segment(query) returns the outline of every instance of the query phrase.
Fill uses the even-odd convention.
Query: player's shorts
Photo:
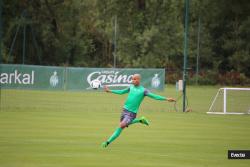
[[[135,119],[137,114],[129,111],[125,109],[123,109],[123,111],[121,115],[120,122],[122,122],[122,121],[126,123],[128,125]]]

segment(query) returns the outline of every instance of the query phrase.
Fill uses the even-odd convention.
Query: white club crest
[[[152,78],[151,85],[153,88],[158,88],[159,87],[161,83],[160,82],[160,77],[159,79],[158,74],[154,74],[154,77]]]
[[[58,85],[59,81],[57,74],[57,73],[55,70],[53,74],[50,78],[50,84],[52,87],[56,87]]]

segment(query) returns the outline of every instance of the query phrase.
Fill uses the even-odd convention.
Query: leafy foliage
[[[88,67],[112,67],[114,54],[117,56],[117,67],[165,68],[174,71],[181,71],[183,62],[184,15],[184,1],[166,0],[127,0],[125,1],[115,0],[21,0],[17,1],[13,0],[4,0],[3,11],[3,47],[2,51],[4,63],[17,63],[51,65],[81,66]],[[200,59],[199,68],[205,71],[210,71],[224,75],[228,72],[235,71],[247,77],[250,77],[250,46],[249,42],[250,38],[250,2],[247,0],[223,0],[219,1],[213,0],[190,0],[189,27],[189,43],[188,66],[194,71],[196,67],[198,29],[200,28]],[[200,18],[200,27],[198,23]]]

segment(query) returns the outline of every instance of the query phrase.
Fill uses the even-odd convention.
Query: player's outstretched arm
[[[175,99],[171,97],[167,98],[153,93],[149,92],[147,92],[146,95],[147,96],[153,99],[158,100],[165,100],[169,102],[175,102],[176,100]]]
[[[116,94],[121,94],[119,95],[124,94],[129,92],[129,88],[121,90],[110,90],[105,84],[104,87],[103,87],[105,92],[110,92]]]

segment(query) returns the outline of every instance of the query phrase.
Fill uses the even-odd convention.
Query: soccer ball
[[[100,88],[101,86],[101,82],[97,79],[96,79],[92,81],[91,82],[90,84],[91,88],[96,89]]]

